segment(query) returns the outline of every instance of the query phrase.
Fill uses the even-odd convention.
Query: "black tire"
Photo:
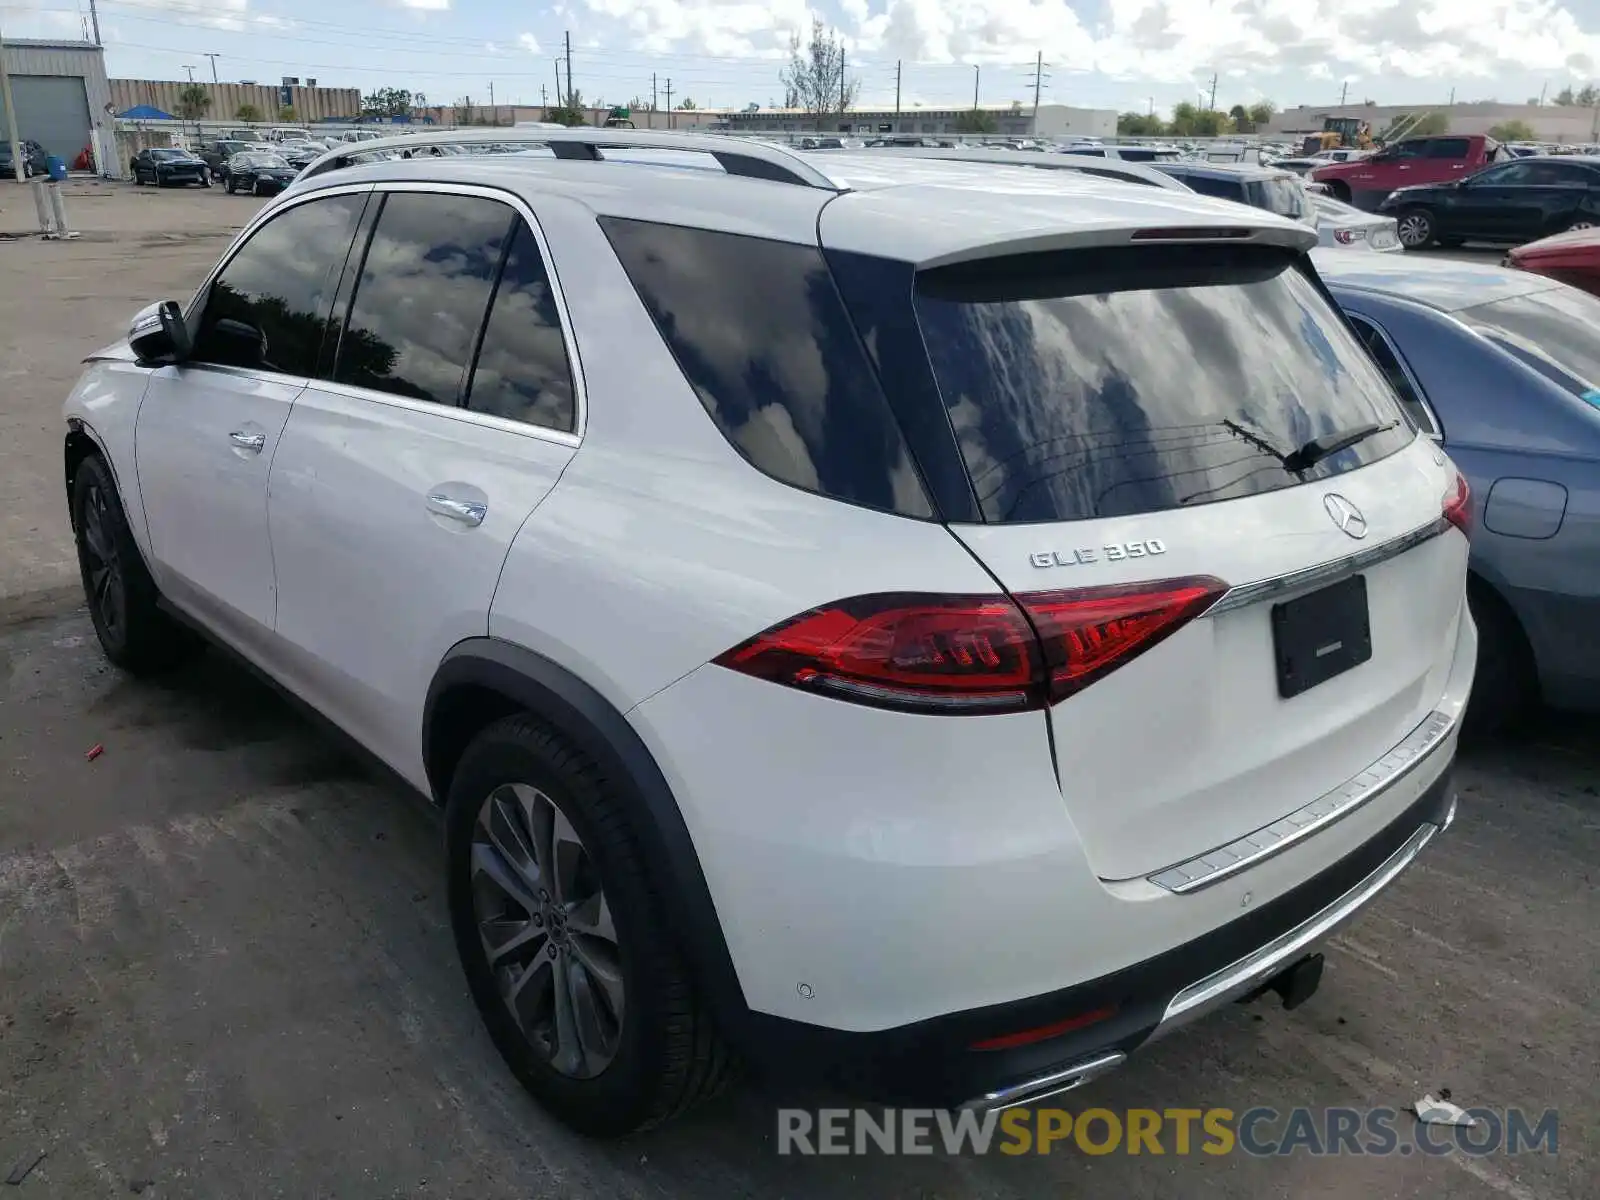
[[[683,964],[615,786],[594,762],[529,714],[502,719],[479,734],[465,751],[451,782],[446,813],[449,904],[458,951],[478,1009],[496,1045],[519,1080],[547,1108],[578,1132],[601,1137],[619,1136],[665,1121],[719,1092],[732,1075],[733,1063]],[[578,835],[609,908],[617,939],[624,1012],[612,1057],[598,1073],[582,1078],[560,1071],[510,1014],[480,936],[472,869],[474,836],[480,813],[497,789],[520,783],[548,795]]]
[[[236,194],[236,185],[232,176],[228,176],[224,182],[225,191],[230,195]]]
[[[92,455],[79,463],[72,485],[72,515],[81,576],[91,619],[104,653],[113,664],[137,675],[161,672],[190,656],[199,644],[192,634],[158,607],[159,594],[130,531],[110,469],[98,455]]]
[[[1464,732],[1471,740],[1480,740],[1511,731],[1537,705],[1539,690],[1533,655],[1522,628],[1507,603],[1487,585],[1475,577],[1468,580],[1468,604],[1478,632],[1479,650],[1475,679],[1464,723]]]
[[[1427,249],[1434,242],[1437,232],[1436,222],[1432,213],[1424,208],[1414,207],[1403,210],[1398,216],[1397,221],[1398,236],[1405,250],[1410,251]]]

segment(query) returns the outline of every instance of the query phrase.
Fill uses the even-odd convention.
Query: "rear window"
[[[1459,312],[1457,316],[1564,389],[1592,403],[1600,403],[1600,299],[1573,288],[1563,287],[1501,300]]]
[[[1219,178],[1202,174],[1174,173],[1179,179],[1194,191],[1200,194],[1242,203],[1248,203],[1243,183],[1238,178]]]
[[[1041,254],[938,269],[917,276],[915,306],[938,384],[984,517],[993,522],[1043,522],[1128,515],[1246,497],[1336,476],[1396,452],[1415,436],[1386,381],[1291,254],[1266,250],[1167,247]],[[1314,438],[1370,425],[1389,427],[1295,474],[1281,460]]]
[[[1137,162],[1178,161],[1179,156],[1176,152],[1139,148],[1124,148],[1119,150],[1119,156],[1126,161]]]
[[[1293,177],[1282,176],[1246,182],[1245,189],[1248,204],[1294,220],[1305,220],[1307,216],[1307,198],[1303,185]]]
[[[822,256],[814,246],[606,216],[599,222],[659,331],[716,427],[751,465],[781,482],[851,503],[918,517],[933,513],[906,444]]]

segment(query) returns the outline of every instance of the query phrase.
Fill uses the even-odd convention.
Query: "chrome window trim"
[[[241,231],[192,297],[185,313],[186,322],[197,315],[195,309],[212,285],[257,230],[287,210],[324,197],[381,192],[412,192],[477,196],[507,204],[527,222],[534,235],[549,278],[562,327],[563,342],[574,381],[574,428],[570,432],[473,412],[469,409],[415,401],[385,393],[326,380],[210,364],[196,363],[193,368],[217,369],[246,378],[261,378],[277,381],[301,380],[341,395],[421,412],[429,412],[507,432],[523,434],[575,448],[580,444],[587,424],[587,397],[584,373],[573,330],[573,324],[547,237],[530,207],[517,193],[486,185],[419,181],[387,181],[340,184],[286,196],[280,201],[267,206]]]
[[[1210,618],[1310,587],[1332,582],[1398,556],[1450,530],[1453,525],[1442,515],[1424,526],[1340,558],[1275,577],[1229,588],[1201,617]]]
[[[309,380],[309,389],[412,412],[454,420],[506,433],[533,438],[576,449],[581,443],[581,438],[576,434],[452,406],[414,399],[376,390],[325,379]]]
[[[1202,890],[1280,854],[1358,810],[1404,779],[1440,748],[1457,727],[1457,718],[1434,710],[1385,755],[1343,783],[1283,817],[1237,839],[1146,876],[1149,882],[1180,896]]]
[[[1345,315],[1353,322],[1358,322],[1367,326],[1382,340],[1399,365],[1429,421],[1431,428],[1422,431],[1424,435],[1435,441],[1443,441],[1443,427],[1420,381],[1395,342],[1382,325],[1373,318],[1365,314],[1350,312]]]

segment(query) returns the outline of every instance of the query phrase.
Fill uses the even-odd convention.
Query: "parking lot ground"
[[[135,311],[161,298],[187,300],[230,239],[264,202],[211,189],[159,189],[75,179],[64,187],[69,216],[81,236],[75,241],[45,241],[32,235],[37,227],[33,199],[26,186],[0,182],[0,453],[0,614],[47,610],[72,588],[76,578],[61,475],[61,405],[79,375],[85,355],[123,335]]]
[[[1594,1196],[1600,1102],[1595,1056],[1600,962],[1600,726],[1552,718],[1523,740],[1466,758],[1458,768],[1461,817],[1416,866],[1331,944],[1322,991],[1292,1013],[1268,1003],[1231,1008],[1136,1057],[1126,1069],[1063,1099],[1070,1109],[1404,1106],[1447,1087],[1462,1105],[1560,1110],[1559,1154],[1480,1158],[1174,1156],[1087,1155],[1063,1145],[1047,1157],[779,1157],[775,1091],[745,1084],[679,1123],[620,1143],[590,1143],[566,1133],[520,1092],[483,1034],[454,960],[442,889],[439,822],[425,802],[371,778],[269,691],[215,653],[161,683],[138,683],[105,665],[81,612],[0,627],[0,1170],[45,1153],[16,1195],[190,1197],[866,1197],[1026,1200],[1048,1197],[1540,1200]],[[1409,1145],[1413,1120],[1402,1115],[1396,1127]]]

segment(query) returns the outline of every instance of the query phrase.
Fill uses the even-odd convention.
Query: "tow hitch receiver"
[[[1248,1004],[1271,992],[1277,993],[1285,1010],[1292,1010],[1312,997],[1319,987],[1323,971],[1324,957],[1320,952],[1305,956],[1239,999],[1239,1003]]]

